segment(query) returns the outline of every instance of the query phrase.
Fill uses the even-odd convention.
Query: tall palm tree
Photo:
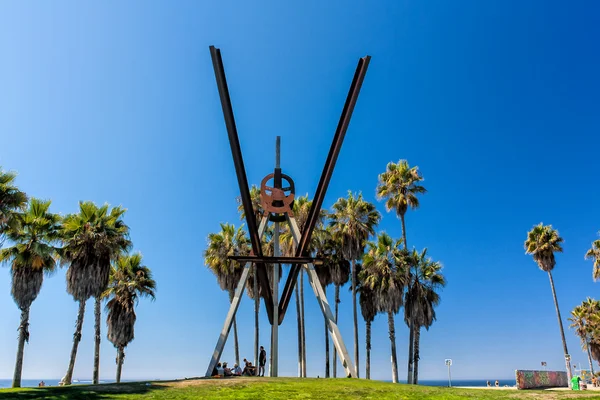
[[[296,285],[297,321],[298,328],[299,368],[299,375],[306,378],[306,346],[304,312],[304,292],[303,288],[304,276],[304,271],[301,269]],[[307,195],[296,197],[293,204],[292,211],[300,232],[304,230],[310,209],[312,206],[312,202]],[[280,248],[284,256],[294,256],[296,248],[291,232],[287,224],[284,224],[282,232],[280,236]],[[311,255],[315,252],[318,245],[318,239],[313,235],[308,251]],[[317,229],[320,229],[325,214],[322,210],[319,216]]]
[[[344,258],[352,263],[351,275],[352,279],[352,292],[353,312],[354,334],[354,350],[357,378],[359,375],[359,357],[358,326],[356,296],[356,288],[357,278],[355,265],[356,261],[362,257],[368,238],[375,233],[375,228],[378,224],[381,218],[380,213],[376,210],[375,205],[364,200],[361,192],[356,196],[349,190],[347,198],[339,198],[333,206],[333,211],[330,215],[330,225],[333,230],[335,240],[339,243],[341,252]]]
[[[129,227],[124,223],[122,218],[127,209],[118,206],[111,209],[107,203],[99,207],[91,201],[79,202],[79,212],[65,217],[63,223],[61,235],[64,243],[62,254],[63,261],[69,265],[66,276],[67,282],[67,290],[79,304],[78,315],[68,370],[63,380],[64,384],[71,384],[72,376],[84,317],[86,301],[91,297],[95,297],[95,350],[93,376],[93,383],[98,383],[99,373],[99,358],[101,334],[101,296],[108,286],[111,264],[120,254],[129,250],[132,244],[129,238]]]
[[[392,379],[393,383],[398,383],[397,351],[396,353],[394,314],[398,313],[403,301],[403,292],[407,283],[408,269],[406,250],[400,250],[400,240],[394,241],[387,233],[383,232],[377,236],[377,242],[369,242],[367,252],[363,257],[363,268],[361,272],[361,281],[364,286],[372,290],[375,298],[378,312],[386,313],[388,317],[389,336],[391,345]]]
[[[11,220],[11,216],[17,211],[25,209],[27,202],[27,197],[25,193],[19,190],[17,186],[14,185],[16,174],[12,172],[8,172],[1,169],[0,166],[0,248],[2,244],[5,232]]]
[[[255,316],[254,359],[254,365],[258,365],[259,349],[259,323],[260,301],[259,289],[255,292],[255,288],[259,288],[258,281],[257,266],[255,263],[252,269],[250,278],[247,285],[247,295],[254,300]],[[259,223],[264,213],[261,202],[261,192],[260,188],[253,184],[249,192],[254,213],[254,217],[257,224]],[[245,219],[244,207],[240,197],[237,197],[238,209],[241,221]],[[264,247],[266,242],[264,237],[261,239]]]
[[[319,265],[315,265],[315,270],[319,278],[319,281],[323,289],[325,297],[327,293],[326,290],[328,285],[332,284],[331,269],[329,264],[327,261],[327,253],[328,249],[327,244],[327,240],[330,236],[330,231],[328,234],[326,230],[321,228],[322,229],[315,229],[315,233],[312,235],[317,239],[316,254],[317,257],[325,260],[323,264]],[[325,327],[325,378],[330,378],[330,359],[329,335],[327,319],[328,318],[324,317]]]
[[[404,248],[408,250],[406,235],[405,220],[405,215],[409,207],[415,209],[419,207],[419,200],[417,195],[426,193],[426,189],[419,183],[423,181],[423,177],[419,174],[418,167],[410,167],[406,160],[399,160],[398,164],[391,162],[387,164],[386,171],[379,175],[376,193],[379,200],[385,199],[386,210],[389,212],[393,210],[401,220]],[[410,332],[409,339],[408,372],[408,384],[412,383],[413,375],[414,353],[414,329],[412,329],[413,322],[409,320],[409,328]]]
[[[586,332],[588,339],[588,346],[589,352],[591,356],[596,362],[600,363],[600,312],[597,311],[600,306],[597,301],[594,300],[594,305],[588,310],[589,314],[586,323]]]
[[[600,302],[589,297],[581,304],[575,307],[571,312],[571,317],[568,319],[573,323],[569,326],[575,329],[576,334],[580,337],[582,347],[587,353],[591,374],[594,375],[594,371],[590,349],[590,342],[592,339],[593,330],[591,329],[593,324],[592,317],[593,315],[597,315],[600,311]]]
[[[21,321],[19,327],[18,349],[12,387],[20,387],[23,363],[24,348],[25,342],[29,342],[29,314],[31,305],[40,292],[44,276],[54,272],[56,265],[57,248],[54,244],[59,240],[60,217],[48,211],[51,202],[32,198],[26,211],[15,215],[15,222],[6,233],[12,245],[0,251],[0,262],[10,264],[11,268],[12,284],[11,294],[15,302],[21,311]]]
[[[208,234],[208,246],[204,253],[205,263],[208,268],[214,273],[221,289],[228,292],[230,302],[233,300],[234,294],[242,273],[242,268],[240,264],[229,259],[230,256],[243,255],[248,255],[250,251],[249,246],[249,241],[242,227],[236,228],[233,224],[221,223],[221,232]],[[240,365],[239,356],[239,350],[236,318],[233,319],[234,339],[234,347],[236,363]]]
[[[365,321],[366,327],[366,379],[370,379],[370,365],[371,343],[371,325],[378,313],[375,295],[372,289],[361,280],[365,277],[362,273],[362,266],[358,263],[356,266],[358,279],[357,291],[359,295],[359,302],[362,316]]]
[[[326,276],[328,283],[334,284],[335,288],[335,296],[334,300],[335,304],[334,319],[337,324],[338,320],[340,299],[340,288],[348,282],[350,278],[350,263],[344,258],[342,254],[340,242],[334,234],[332,228],[328,226],[318,230],[317,234],[319,243],[318,244],[319,248],[317,252],[318,257],[324,259],[323,266],[327,271]],[[337,352],[334,346],[333,353],[333,377],[337,377]]]
[[[587,251],[585,255],[585,259],[591,259],[594,261],[593,268],[593,278],[596,282],[600,277],[600,239],[594,241],[591,248]]]
[[[420,253],[413,249],[408,261],[414,268],[410,274],[412,275],[409,279],[410,285],[405,295],[404,307],[405,311],[405,322],[410,326],[409,321],[412,321],[412,328],[414,331],[414,374],[412,383],[418,384],[418,368],[420,344],[420,333],[422,326],[428,330],[436,319],[435,308],[440,303],[440,297],[438,291],[445,286],[445,277],[441,274],[442,266],[439,262],[433,261],[427,257],[427,248]]]
[[[120,383],[125,348],[134,338],[134,327],[136,320],[135,308],[140,297],[148,297],[155,300],[156,283],[152,277],[151,270],[142,263],[142,256],[140,252],[130,255],[121,255],[112,265],[108,289],[103,293],[103,297],[109,299],[106,306],[107,312],[108,340],[117,348],[117,361],[116,382]]]
[[[567,373],[569,381],[572,375],[570,359],[566,357],[568,355],[568,351],[561,317],[553,279],[552,272],[556,264],[554,252],[563,252],[561,245],[564,239],[559,236],[558,230],[553,229],[551,225],[545,225],[541,224],[534,226],[532,230],[528,232],[527,238],[524,244],[526,253],[532,255],[534,260],[538,265],[540,269],[548,273],[554,302],[559,325],[560,331],[565,357]]]

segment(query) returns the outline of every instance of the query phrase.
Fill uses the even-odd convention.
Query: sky
[[[571,309],[600,290],[592,280],[592,263],[583,257],[600,230],[598,158],[600,119],[600,55],[596,49],[600,30],[600,10],[596,2],[514,1],[433,1],[308,1],[296,4],[274,1],[242,2],[89,2],[61,1],[30,4],[13,1],[0,4],[0,166],[18,172],[17,183],[28,195],[52,200],[51,210],[62,215],[77,211],[80,199],[124,206],[134,247],[153,271],[158,285],[156,301],[139,301],[135,340],[127,347],[122,379],[179,378],[204,375],[229,306],[227,293],[221,291],[202,261],[208,233],[217,231],[221,222],[240,224],[235,198],[239,193],[208,48],[210,44],[221,48],[249,182],[256,184],[273,169],[275,136],[281,135],[282,169],[295,180],[297,193],[313,196],[359,57],[373,56],[323,206],[329,207],[351,189],[376,204],[383,217],[377,230],[401,237],[400,221],[374,197],[378,176],[390,161],[406,160],[420,168],[427,191],[418,210],[408,212],[406,220],[408,247],[426,248],[433,259],[442,262],[447,281],[434,325],[421,335],[420,379],[445,379],[444,359],[453,358],[452,374],[455,379],[498,379],[514,377],[514,369],[537,369],[546,360],[549,369],[564,370],[562,346],[548,278],[523,251],[527,231],[540,222],[553,225],[564,239],[564,253],[558,254],[554,277],[569,350],[575,363],[588,364],[567,318]],[[25,348],[24,379],[60,378],[66,373],[78,306],[65,291],[65,268],[45,280],[40,295],[31,307],[30,342]],[[0,378],[12,378],[20,313],[10,295],[10,272],[6,266],[0,268]],[[316,300],[305,283],[308,376],[324,376],[324,324]],[[297,376],[296,307],[292,303],[280,331],[280,376]],[[373,325],[372,378],[391,379],[387,317],[379,315]],[[73,377],[89,380],[93,365],[93,301],[89,301]],[[238,311],[241,357],[253,358],[253,303],[245,296]],[[339,325],[349,351],[353,352],[351,295],[342,288]],[[114,379],[116,352],[103,325],[100,379]],[[400,314],[396,322],[400,379],[406,379],[408,331]],[[260,343],[269,350],[270,327],[261,303]],[[365,328],[360,322],[360,376],[364,376]],[[232,340],[228,341],[221,360],[234,362]]]

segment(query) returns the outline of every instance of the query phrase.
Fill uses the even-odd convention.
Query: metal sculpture
[[[292,211],[295,194],[295,187],[292,179],[281,172],[279,145],[281,140],[277,137],[275,170],[261,181],[261,205],[264,211],[259,227],[256,226],[255,214],[252,206],[247,179],[220,52],[216,47],[210,45],[210,51],[231,149],[252,249],[250,256],[234,256],[229,258],[245,264],[227,316],[206,374],[210,376],[221,355],[249,275],[250,266],[254,263],[257,268],[257,275],[272,331],[270,376],[277,376],[278,326],[282,323],[288,306],[301,268],[306,268],[308,278],[324,315],[333,341],[348,376],[356,377],[356,371],[347,351],[314,267],[318,260],[308,255],[308,248],[342,144],[347,129],[370,61],[370,55],[360,59],[345,103],[303,231],[300,232]],[[291,257],[282,257],[279,252],[279,222],[288,222],[296,248],[295,255]],[[275,223],[274,257],[267,257],[262,254],[260,239],[269,221]],[[291,264],[291,269],[284,287],[280,302],[278,294],[279,271],[278,264]],[[265,264],[275,264],[272,289],[270,286]],[[267,185],[272,178],[273,184]],[[286,186],[281,185],[286,181]]]

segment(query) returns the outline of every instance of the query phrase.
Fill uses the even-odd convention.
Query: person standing
[[[262,376],[264,377],[265,368],[266,360],[266,352],[263,346],[260,347],[259,361],[259,365],[258,376]]]

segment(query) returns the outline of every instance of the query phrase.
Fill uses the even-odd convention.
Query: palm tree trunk
[[[303,286],[304,288],[303,281],[304,281],[303,274],[303,269],[300,272],[300,294],[301,312],[302,334],[302,377],[306,377],[307,373],[306,372],[306,336],[304,308],[304,291]]]
[[[420,355],[419,356],[420,342],[420,326],[416,325],[413,330],[414,330],[414,377],[412,381],[413,384],[418,384],[418,366]]]
[[[407,244],[406,233],[405,222],[405,218],[404,214],[401,214],[400,218],[401,218],[402,231],[404,246],[407,251],[408,249]]]
[[[93,379],[93,384],[98,384],[99,378],[99,364],[100,354],[101,332],[101,301],[97,296],[95,299],[95,306],[94,310],[95,318],[95,347],[94,356]]]
[[[391,344],[391,351],[392,373],[392,383],[398,383],[398,378],[397,357],[396,352],[395,333],[395,329],[394,316],[392,312],[388,312],[388,316],[389,336]]]
[[[409,329],[409,341],[408,364],[408,373],[407,384],[413,384],[414,366],[414,332],[413,327],[412,316],[410,316],[408,321]],[[400,215],[402,229],[403,241],[405,249],[408,250],[407,243],[405,223],[405,213]],[[409,284],[410,287],[410,281]]]
[[[413,365],[414,359],[414,331],[412,321],[412,316],[409,315],[409,340],[408,363],[408,373],[407,384],[413,384],[414,368],[414,363]]]
[[[124,350],[123,346],[119,346],[117,350],[117,362],[116,379],[116,383],[120,383],[121,379],[121,375],[123,362],[124,358]]]
[[[359,352],[358,329],[357,306],[356,286],[357,276],[356,271],[355,260],[352,260],[352,292],[353,312],[354,334],[354,349],[355,361],[356,375],[358,379],[360,377],[359,370],[360,372],[359,363]]]
[[[79,343],[81,339],[81,332],[84,318],[85,310],[85,301],[81,300],[79,303],[79,308],[75,332],[73,336],[73,345],[70,357],[70,360],[67,372],[64,378],[64,384],[69,385],[71,384],[74,367]]]
[[[366,379],[370,379],[370,361],[371,341],[371,321],[366,321]]]
[[[236,362],[239,366],[240,365],[239,358],[239,349],[238,336],[236,319],[234,316],[233,320],[234,338],[234,350]]]
[[[564,352],[565,356],[568,355],[568,351],[566,341],[565,339],[563,326],[558,304],[554,283],[551,271],[548,271],[549,278],[553,296],[555,306],[559,325]],[[570,360],[565,357],[568,380],[570,382],[572,375]]]
[[[335,285],[335,321],[337,325],[338,319],[338,311],[340,299],[339,298],[340,289],[339,285]],[[333,352],[333,377],[337,379],[337,351],[334,345]]]
[[[589,361],[591,375],[594,376],[593,362],[592,361],[589,345],[589,341],[587,342],[586,343],[586,347],[588,358],[588,363]]]
[[[254,278],[253,276],[254,284],[255,320],[254,357],[254,366],[260,365],[258,364],[259,350],[259,320],[260,300],[258,284],[257,273],[257,266],[258,265],[254,264]]]
[[[302,377],[302,336],[301,313],[300,307],[299,290],[299,282],[297,281],[295,287],[296,310],[297,312],[297,330],[298,338],[297,336],[298,346],[298,377]]]
[[[327,317],[324,317],[325,327],[325,358],[326,356],[325,365],[325,378],[329,378],[330,376],[330,356],[329,339],[328,328]],[[326,297],[326,285],[323,289]]]
[[[30,308],[28,307],[21,311],[21,321],[18,329],[19,331],[18,346],[16,362],[13,379],[12,386],[14,388],[21,388],[21,380],[23,363],[24,349],[25,342],[28,342],[29,338],[29,333],[28,329],[29,321],[29,312]]]

